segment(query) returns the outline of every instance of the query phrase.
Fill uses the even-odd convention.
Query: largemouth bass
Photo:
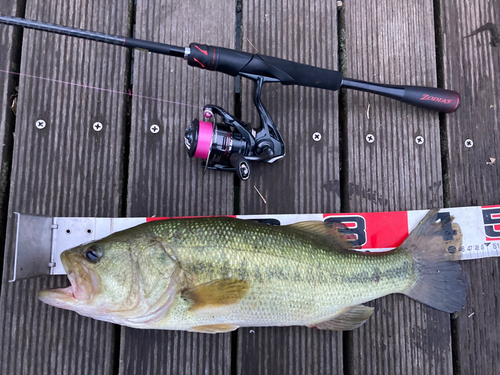
[[[350,330],[360,326],[369,318],[374,309],[361,304],[392,293],[402,293],[442,311],[455,312],[465,305],[465,284],[461,279],[461,269],[458,260],[462,236],[458,224],[454,223],[452,239],[443,235],[442,229],[445,224],[437,221],[437,210],[431,210],[398,248],[387,253],[362,253],[355,250],[339,229],[322,222],[304,222],[286,226],[272,226],[251,221],[228,218],[173,219],[149,222],[93,242],[63,252],[61,259],[71,284],[68,288],[40,291],[39,297],[43,302],[97,319],[137,328],[181,330],[210,333],[225,332],[246,326],[305,326],[331,330]]]

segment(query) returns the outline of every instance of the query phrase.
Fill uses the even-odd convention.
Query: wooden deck
[[[41,288],[66,285],[65,277],[49,277],[7,283],[13,256],[13,211],[58,216],[171,216],[269,213],[303,213],[405,210],[449,206],[500,204],[500,166],[486,164],[500,156],[500,0],[475,0],[467,2],[448,0],[401,1],[397,0],[328,2],[323,0],[138,1],[88,0],[13,0],[0,2],[0,13],[114,34],[131,36],[183,46],[198,42],[265,54],[332,69],[341,69],[346,77],[384,83],[438,86],[461,92],[462,106],[454,115],[438,115],[378,96],[351,91],[341,93],[269,84],[263,98],[287,145],[286,158],[272,165],[254,166],[250,181],[240,184],[229,174],[201,171],[198,161],[189,160],[183,147],[183,131],[193,118],[201,116],[203,104],[216,104],[256,124],[251,82],[191,68],[180,59],[124,49],[92,42],[0,25],[0,249],[4,246],[0,301],[0,374],[500,374],[500,272],[498,258],[463,262],[468,288],[468,302],[462,311],[451,316],[397,294],[374,301],[375,313],[368,323],[353,332],[327,332],[300,327],[240,329],[231,334],[211,335],[161,331],[141,331],[99,322],[47,306],[35,298]],[[16,117],[9,108],[17,92],[19,86]],[[323,134],[320,142],[312,141],[314,131]],[[46,128],[37,129],[36,120],[45,120]],[[149,131],[152,124],[160,125],[159,134]],[[95,121],[104,124],[100,132],[93,130]],[[373,143],[366,142],[367,133],[376,137]],[[424,144],[415,143],[416,136],[424,137]],[[485,25],[483,32],[467,37]],[[474,147],[465,147],[469,138]]]

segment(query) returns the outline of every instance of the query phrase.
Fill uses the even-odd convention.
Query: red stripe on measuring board
[[[364,249],[387,249],[394,248],[400,245],[409,234],[408,227],[408,214],[405,210],[398,212],[353,213],[345,214],[324,214],[323,217],[326,222],[340,222],[347,226],[346,232],[350,236],[355,236],[354,244]]]
[[[203,218],[220,217],[227,217],[236,218],[236,215],[221,215],[217,216],[191,216],[171,217],[148,217],[146,218],[146,222],[162,220],[179,219],[199,218]]]

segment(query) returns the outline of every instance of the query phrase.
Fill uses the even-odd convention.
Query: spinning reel
[[[235,118],[223,109],[213,105],[207,105],[204,109],[204,118],[208,121],[202,121],[196,118],[185,132],[185,143],[189,157],[205,159],[201,166],[207,169],[212,169],[232,172],[236,172],[240,180],[248,180],[251,170],[249,161],[271,163],[285,156],[285,148],[284,143],[270,115],[261,101],[262,85],[267,82],[278,82],[278,80],[267,77],[245,74],[245,77],[255,80],[255,89],[253,97],[254,103],[260,116],[261,123],[259,129],[254,129],[248,124]],[[215,116],[221,117],[222,123],[217,123]]]

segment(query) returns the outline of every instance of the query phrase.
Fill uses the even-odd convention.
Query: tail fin
[[[461,310],[464,306],[466,301],[466,286],[462,278],[461,266],[455,261],[460,260],[459,249],[462,243],[462,234],[460,228],[449,215],[438,215],[438,209],[430,211],[411,233],[400,247],[408,250],[414,259],[418,275],[414,285],[405,294],[414,299],[437,309],[450,313]]]

